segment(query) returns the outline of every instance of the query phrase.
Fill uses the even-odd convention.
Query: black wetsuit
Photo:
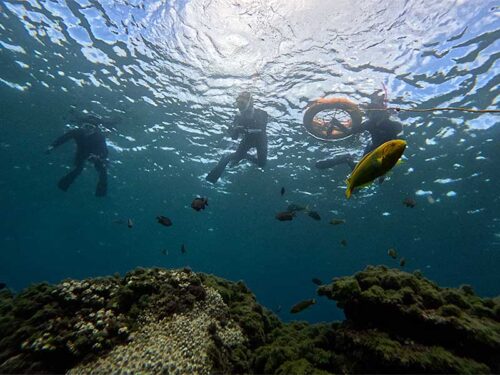
[[[267,139],[266,130],[268,118],[268,114],[264,111],[259,109],[254,109],[254,113],[251,119],[245,118],[240,115],[237,115],[230,130],[231,138],[236,139],[243,133],[243,138],[235,152],[222,158],[214,169],[207,175],[206,179],[213,183],[217,182],[230,161],[233,166],[243,159],[247,159],[256,162],[259,167],[264,167],[267,160]],[[255,146],[257,151],[257,158],[248,155],[248,151]]]
[[[108,151],[105,138],[101,131],[97,127],[94,129],[88,129],[80,128],[74,129],[64,134],[52,143],[52,147],[55,148],[67,142],[72,139],[75,141],[77,147],[74,162],[75,168],[66,175],[59,181],[58,185],[61,190],[66,191],[76,178],[82,171],[87,160],[92,161],[98,173],[98,183],[96,189],[96,196],[105,196],[107,192],[107,177],[106,160],[108,155]]]
[[[387,118],[379,120],[377,119],[369,119],[365,121],[357,128],[353,130],[352,134],[368,131],[371,137],[371,141],[365,148],[363,156],[372,151],[384,143],[391,140],[398,138],[398,134],[402,131],[402,123]],[[353,170],[356,164],[352,155],[348,154],[343,154],[331,159],[321,160],[316,163],[316,167],[320,169],[330,168],[339,164],[347,163]]]

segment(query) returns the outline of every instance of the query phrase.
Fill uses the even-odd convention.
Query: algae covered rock
[[[141,342],[149,331],[162,332],[159,328],[155,330],[151,328],[157,323],[161,327],[177,327],[190,340],[190,331],[183,331],[185,325],[178,322],[192,321],[188,316],[203,303],[207,304],[204,313],[195,314],[206,318],[202,321],[208,325],[218,313],[226,321],[217,336],[225,343],[242,343],[246,340],[240,332],[239,326],[230,319],[226,306],[217,292],[203,285],[200,277],[189,269],[168,271],[160,269],[139,269],[130,272],[122,278],[118,276],[83,280],[66,280],[57,285],[37,284],[16,295],[4,290],[0,296],[0,329],[4,334],[0,342],[0,373],[64,373],[78,364],[80,369],[93,369],[92,364],[99,358],[107,355],[120,346]],[[133,360],[124,356],[122,360],[134,370],[139,370]],[[111,369],[104,365],[95,369],[107,371]],[[177,345],[187,353],[190,346]],[[171,317],[182,317],[176,320]]]
[[[441,347],[440,352],[446,351],[445,360],[440,364],[437,357],[425,366],[426,371],[433,369],[437,372],[477,372],[500,371],[500,321],[495,312],[497,300],[484,300],[475,295],[470,287],[456,289],[440,287],[418,274],[407,273],[396,269],[370,266],[353,276],[336,279],[329,285],[318,287],[318,294],[337,301],[339,307],[343,308],[350,327],[358,332],[368,329],[375,328],[394,337],[403,337],[416,342],[423,346]],[[416,371],[425,371],[417,367],[412,367]],[[470,360],[469,365],[464,364],[465,360]],[[454,355],[457,363],[452,363]],[[394,368],[401,368],[396,363]]]
[[[5,289],[0,292],[0,373],[67,373],[72,374],[119,373],[278,374],[396,373],[479,373],[500,372],[500,298],[479,298],[469,285],[458,288],[442,288],[416,273],[412,274],[383,267],[369,267],[353,276],[337,278],[330,284],[318,287],[318,294],[334,300],[345,310],[346,321],[317,324],[302,322],[283,323],[272,313],[258,303],[254,295],[243,282],[233,282],[211,275],[196,273],[188,269],[171,270],[138,268],[124,275],[83,280],[66,280],[57,285],[41,284],[32,286],[16,295]]]

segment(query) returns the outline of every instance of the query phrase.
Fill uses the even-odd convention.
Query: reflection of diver
[[[92,122],[98,117],[90,115],[94,118],[89,121],[83,119],[81,127],[69,131],[58,138],[48,147],[46,153],[50,153],[55,148],[73,139],[76,144],[76,151],[74,161],[75,168],[58,181],[58,186],[61,190],[66,191],[76,178],[82,171],[87,160],[92,161],[98,173],[98,181],[95,194],[97,196],[105,196],[107,192],[107,171],[106,166],[108,151],[105,137],[97,125]]]
[[[366,108],[368,120],[364,121],[359,127],[349,130],[344,127],[339,125],[340,123],[335,119],[329,124],[333,127],[340,127],[343,132],[348,132],[352,134],[360,133],[366,131],[370,132],[371,141],[366,147],[363,155],[367,154],[385,142],[398,138],[398,134],[402,131],[402,124],[389,118],[389,113],[385,110],[379,110],[385,107],[383,94],[380,92],[376,92],[370,96],[371,102]],[[320,169],[326,169],[341,164],[348,164],[352,170],[355,166],[354,156],[350,154],[341,154],[331,159],[327,159],[316,162],[316,167]]]
[[[237,139],[241,133],[244,136],[235,153],[224,156],[217,165],[205,178],[210,182],[215,184],[224,171],[229,162],[235,165],[244,158],[256,162],[259,167],[264,167],[267,159],[267,139],[266,130],[268,115],[265,111],[253,108],[253,98],[249,92],[241,92],[237,98],[236,105],[241,113],[234,118],[233,126],[229,131],[232,139]],[[257,151],[257,158],[247,154],[251,147],[255,147]]]

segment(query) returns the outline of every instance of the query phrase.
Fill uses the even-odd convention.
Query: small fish
[[[315,299],[309,299],[300,302],[296,304],[291,308],[290,313],[294,314],[302,311],[312,305],[316,303]]]
[[[187,250],[185,245],[183,243],[181,246],[181,252],[182,254],[186,253]]]
[[[316,278],[312,278],[312,282],[316,285],[321,286],[319,285],[323,285],[323,283],[320,279]]]
[[[276,313],[280,313],[282,309],[282,306],[280,305],[278,305],[276,309]]]
[[[398,256],[398,254],[396,250],[397,249],[391,248],[387,251],[388,256],[389,256],[394,259],[396,259]]]
[[[203,210],[208,206],[208,200],[207,198],[203,198],[197,197],[192,201],[191,206],[194,210],[198,211]]]
[[[436,202],[434,198],[430,195],[428,195],[427,198],[428,203],[430,204],[434,204]]]
[[[163,255],[168,255],[168,250],[166,249],[162,249],[161,252]]]
[[[286,188],[282,187],[280,192],[281,194],[282,197],[285,193],[285,189]]]
[[[167,226],[167,227],[172,225],[172,221],[167,217],[160,215],[156,217],[158,223],[163,224],[161,225]]]
[[[295,214],[295,212],[285,211],[284,212],[280,212],[275,215],[275,218],[280,221],[290,221],[294,218]]]
[[[400,266],[403,267],[405,266],[406,262],[405,258],[403,256],[400,260]]]
[[[408,197],[403,200],[403,204],[407,207],[413,208],[414,206],[415,208],[416,202],[414,199]]]
[[[308,206],[304,206],[296,204],[291,204],[287,207],[287,211],[291,212],[295,212],[307,210],[308,208]]]
[[[343,219],[331,219],[330,222],[330,224],[335,225],[343,224],[347,221]]]
[[[313,211],[309,211],[308,210],[307,215],[315,220],[317,220],[317,221],[321,220],[321,218],[319,214],[317,213],[319,212]]]
[[[341,246],[342,245],[343,246],[347,246],[347,240],[343,239],[340,241]]]
[[[127,221],[127,224],[128,228],[132,228],[134,224],[132,220],[132,219],[129,218]]]
[[[6,283],[0,282],[0,290],[2,290],[7,287]]]

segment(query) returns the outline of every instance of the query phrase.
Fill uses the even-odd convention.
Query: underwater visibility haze
[[[456,107],[487,110],[498,110],[500,37],[500,9],[497,1],[457,0],[432,1],[208,0],[30,0],[26,1],[0,1],[0,281],[16,292],[35,282],[120,274],[139,266],[177,268],[186,266],[232,280],[243,280],[261,303],[285,321],[298,318],[314,322],[343,318],[332,301],[320,300],[297,315],[289,313],[293,304],[315,297],[314,277],[324,282],[379,264],[411,271],[417,270],[444,287],[470,284],[479,296],[500,295],[500,136],[498,113],[436,110],[427,112],[391,111],[391,117],[403,124],[404,156],[381,183],[374,183],[345,199],[346,179],[350,172],[346,164],[327,169],[316,169],[315,162],[348,152],[360,158],[371,137],[366,132],[328,143],[310,135],[302,124],[305,108],[318,98],[346,98],[363,108],[374,91],[385,90],[388,106],[409,109]],[[104,130],[109,151],[107,195],[95,197],[97,174],[90,162],[67,191],[58,190],[57,181],[71,169],[75,150],[74,142],[67,143],[46,155],[45,150],[58,137],[75,126],[75,112],[117,120]],[[238,111],[234,102],[241,90],[252,92],[255,107],[267,112],[268,159],[263,169],[246,160],[228,168],[215,185],[204,179],[220,158],[235,150],[239,142],[227,134]],[[309,207],[289,220],[278,221],[275,215],[292,204]],[[206,197],[209,205],[196,211],[190,206],[195,197]],[[169,217],[172,225],[160,225],[158,216]]]

